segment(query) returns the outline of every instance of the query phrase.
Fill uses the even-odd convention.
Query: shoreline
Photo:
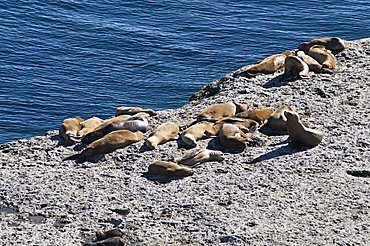
[[[271,136],[260,134],[266,144],[260,147],[249,147],[239,154],[225,153],[225,161],[205,163],[196,167],[194,176],[167,182],[163,180],[151,180],[142,175],[153,160],[168,160],[189,151],[179,148],[176,141],[169,142],[152,151],[141,151],[142,141],[89,162],[78,164],[72,161],[61,161],[65,157],[77,152],[74,147],[58,145],[57,130],[51,131],[45,135],[0,144],[0,166],[1,170],[0,193],[0,239],[7,245],[45,244],[50,245],[59,244],[76,245],[93,239],[96,229],[107,230],[117,226],[127,232],[126,239],[129,245],[176,245],[181,244],[202,245],[229,244],[233,245],[252,244],[292,245],[319,244],[355,244],[365,245],[370,243],[369,179],[348,175],[346,171],[355,169],[370,170],[369,113],[370,66],[370,38],[346,42],[346,50],[337,55],[338,65],[333,75],[323,74],[313,74],[311,78],[280,84],[275,78],[280,74],[262,75],[249,79],[240,77],[234,78],[229,74],[200,89],[189,103],[177,109],[163,110],[149,122],[152,128],[166,121],[174,121],[183,126],[192,122],[200,110],[210,104],[234,100],[241,101],[246,100],[252,108],[270,107],[275,108],[282,104],[290,104],[313,128],[323,130],[326,135],[322,143],[311,149],[296,149],[286,144],[287,135]],[[130,212],[126,217],[113,212],[111,208],[129,208]],[[199,141],[199,147],[207,147],[211,139]]]

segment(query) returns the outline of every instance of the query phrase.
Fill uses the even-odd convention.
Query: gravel
[[[287,135],[259,134],[264,141],[262,146],[248,147],[241,153],[224,152],[225,160],[221,162],[207,162],[195,167],[193,176],[180,179],[169,179],[145,175],[148,165],[156,160],[170,160],[189,151],[181,146],[181,142],[171,141],[149,152],[143,147],[144,141],[82,163],[62,159],[80,151],[80,146],[65,146],[59,143],[58,131],[54,130],[40,136],[15,141],[0,145],[0,245],[81,245],[95,240],[96,229],[106,230],[118,227],[125,231],[124,238],[128,245],[340,245],[370,245],[370,139],[370,38],[346,42],[346,50],[337,55],[338,66],[334,74],[312,74],[310,79],[279,83],[279,74],[261,75],[251,79],[241,77],[233,78],[232,73],[212,83],[193,95],[190,102],[179,109],[159,111],[159,115],[150,120],[151,129],[166,121],[178,122],[183,129],[195,119],[198,112],[206,106],[214,103],[231,101],[248,102],[251,108],[276,108],[282,104],[289,104],[313,128],[323,131],[325,136],[321,144],[313,148],[294,147],[287,143]],[[198,147],[217,146],[217,140],[211,138],[199,141]]]

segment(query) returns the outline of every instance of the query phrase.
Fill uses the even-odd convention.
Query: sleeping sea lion
[[[297,56],[301,58],[308,66],[310,71],[312,71],[316,73],[325,73],[332,74],[333,72],[332,70],[322,66],[321,64],[312,57],[308,55],[307,55],[302,51],[298,51],[297,54]]]
[[[77,136],[80,137],[82,137],[86,135],[92,131],[98,126],[103,123],[103,120],[97,117],[93,117],[80,123],[81,127],[81,130],[79,131]]]
[[[100,139],[97,140],[88,145],[86,149],[85,149],[80,153],[69,157],[64,160],[74,159],[78,161],[83,161],[89,158],[99,154],[103,154],[111,152],[117,149],[123,148],[131,144],[139,141],[143,139],[144,137],[143,133],[139,131],[135,132],[132,132],[128,130],[117,130],[109,133]]]
[[[324,46],[320,45],[313,45],[308,51],[308,55],[312,57],[321,64],[323,68],[326,68],[332,70],[336,67],[337,62],[335,57],[331,52],[331,51],[326,49]]]
[[[285,71],[283,75],[282,76],[282,80],[290,81],[291,80],[308,78],[309,71],[309,67],[308,66],[300,57],[296,56],[290,56],[285,59]]]
[[[233,76],[236,77],[242,76],[245,77],[250,78],[254,77],[259,74],[272,74],[284,68],[284,65],[285,59],[293,54],[292,52],[287,50],[283,53],[270,56],[259,62],[255,64],[249,68],[243,71],[237,73]]]
[[[125,115],[134,115],[138,113],[146,113],[150,115],[151,116],[155,116],[157,115],[156,111],[155,111],[151,109],[144,109],[140,107],[118,107],[116,110],[116,115],[114,116]]]
[[[287,120],[286,127],[287,125],[287,129],[291,142],[292,142],[296,144],[307,146],[316,146],[322,141],[324,134],[323,132],[306,127],[303,125],[297,113],[295,112],[289,111],[285,111],[284,114]]]
[[[258,128],[259,124],[255,121],[251,119],[238,117],[236,116],[240,115],[245,115],[248,113],[246,112],[242,112],[244,113],[237,114],[234,116],[230,117],[226,117],[214,123],[212,129],[207,131],[206,134],[208,137],[209,135],[214,136],[218,135],[220,130],[221,130],[222,125],[227,123],[232,124],[237,126],[244,131],[248,131],[252,129],[254,127]]]
[[[205,149],[197,149],[193,151],[192,151],[184,156],[183,157],[175,158],[175,162],[183,165],[190,166],[200,163],[212,161],[223,161],[224,159],[222,152],[218,151],[211,150]]]
[[[249,143],[256,143],[256,139],[253,138],[251,134],[247,133],[245,133],[238,127],[232,124],[225,123],[227,124],[223,124],[219,133],[219,138],[220,142],[224,147],[231,148],[244,149],[247,145]]]
[[[156,148],[158,144],[163,144],[171,140],[174,140],[178,138],[179,130],[180,130],[178,124],[170,122],[169,122],[162,124],[154,130],[146,141],[146,145],[151,149],[152,149]]]
[[[291,107],[287,105],[282,105],[276,109],[268,118],[268,120],[267,124],[273,129],[275,129],[281,131],[286,131],[286,124],[287,120],[284,114],[285,111],[293,111]]]
[[[201,139],[206,136],[206,133],[211,131],[213,126],[213,123],[209,122],[201,122],[191,126],[184,131],[181,135],[182,140],[188,145],[194,147],[197,145],[197,141]]]
[[[234,116],[235,118],[239,118],[250,119],[258,123],[260,126],[264,124],[267,119],[272,113],[273,112],[271,109],[267,108],[264,108],[260,109],[251,109],[244,112],[239,113]],[[249,122],[252,123],[253,125],[253,122]]]
[[[75,142],[73,138],[76,137],[77,137],[78,133],[81,129],[81,125],[80,124],[83,120],[82,118],[78,117],[74,118],[69,118],[64,120],[59,129],[59,136],[64,140],[66,144],[71,145],[69,144],[74,144]]]
[[[303,51],[307,54],[308,51],[312,46],[317,45],[322,45],[328,50],[332,51],[332,52],[334,55],[339,53],[345,49],[345,46],[343,40],[337,37],[332,37],[330,38],[324,38],[314,39],[308,42],[304,42],[299,45],[298,48],[298,49]]]
[[[226,103],[219,103],[211,105],[203,109],[199,115],[198,114],[197,119],[198,121],[207,120],[218,120],[222,118],[235,115],[237,107],[236,106],[233,102],[228,102]]]
[[[194,172],[189,168],[187,167],[182,167],[176,163],[164,161],[156,161],[148,166],[148,174],[151,175],[167,176],[174,177],[184,177],[193,175]]]

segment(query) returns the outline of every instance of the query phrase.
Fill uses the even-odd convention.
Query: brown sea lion
[[[85,144],[89,144],[101,138],[107,134],[113,131],[118,130],[124,130],[137,131],[146,132],[149,126],[148,121],[149,115],[145,113],[139,113],[132,116],[122,115],[106,120],[92,131],[85,135],[80,141]]]
[[[143,139],[144,137],[143,133],[139,131],[137,132],[132,132],[128,130],[117,130],[109,133],[103,137],[95,141],[88,145],[86,149],[85,149],[80,153],[67,158],[65,160],[74,159],[78,161],[83,161],[86,159],[99,154],[103,154],[111,152],[117,149],[123,148],[131,144],[139,141]]]
[[[183,165],[190,166],[200,163],[212,161],[223,161],[224,159],[222,152],[218,151],[211,150],[205,149],[197,149],[193,151],[192,151],[184,156],[183,157],[175,158],[175,162],[176,162]]]
[[[333,37],[329,38],[324,38],[314,39],[308,42],[304,42],[299,45],[298,48],[298,49],[304,51],[306,54],[310,48],[315,45],[322,45],[327,49],[331,51],[332,51],[333,54],[337,54],[344,50],[345,48],[345,46],[343,40],[337,37]]]
[[[207,120],[218,120],[222,118],[235,115],[237,107],[236,106],[233,102],[228,102],[226,103],[219,103],[211,105],[203,109],[199,115],[198,114],[197,119],[198,121]]]
[[[264,124],[269,116],[271,115],[273,111],[271,109],[267,108],[263,108],[261,109],[251,109],[240,113],[235,115],[234,117],[239,118],[250,119],[258,123],[260,126]],[[252,124],[253,124],[253,122],[249,122]]]
[[[297,56],[301,58],[309,67],[309,70],[314,72],[317,73],[325,73],[332,74],[333,72],[332,70],[322,66],[321,64],[312,57],[306,54],[302,51],[298,51],[297,54]]]
[[[201,139],[206,136],[206,133],[211,131],[213,126],[213,123],[209,122],[201,122],[191,126],[184,131],[181,135],[182,140],[188,145],[194,147],[197,145],[197,141]]]
[[[125,115],[134,115],[138,113],[146,113],[150,115],[151,116],[156,116],[157,114],[157,112],[151,109],[144,109],[140,107],[118,107],[116,110],[116,115],[114,116]]]
[[[123,238],[118,236],[114,237],[112,237],[105,239],[101,241],[95,242],[84,243],[83,246],[125,246],[126,244]]]
[[[176,163],[164,161],[156,161],[148,166],[148,174],[151,175],[167,176],[174,177],[184,177],[193,175],[194,171],[189,168],[185,167],[182,167]]]
[[[223,124],[219,133],[219,138],[220,142],[224,147],[231,148],[244,149],[247,145],[249,143],[253,143],[257,140],[253,138],[251,134],[247,133],[245,133],[238,127],[232,124],[225,123],[227,124]]]
[[[309,69],[308,65],[299,57],[297,56],[290,56],[285,59],[285,70],[283,75],[282,76],[282,80],[286,80],[287,81],[291,80],[308,78],[309,76]]]
[[[287,120],[287,124],[286,124],[289,137],[291,141],[292,142],[296,144],[307,146],[315,146],[319,144],[322,140],[324,136],[323,132],[306,127],[303,125],[297,113],[295,112],[289,111],[285,111],[284,114]]]
[[[234,77],[237,76],[241,76],[245,77],[250,78],[254,77],[259,74],[272,74],[284,68],[284,65],[285,59],[293,54],[292,52],[288,50],[283,53],[270,56],[259,62],[255,64],[249,68],[234,75]]]
[[[163,144],[171,140],[175,140],[178,138],[179,130],[180,130],[178,124],[170,122],[169,122],[162,124],[154,130],[146,141],[146,145],[151,149],[153,149],[157,147],[157,145]]]
[[[122,237],[124,235],[124,231],[122,229],[118,228],[116,228],[106,231],[98,230],[96,231],[96,235],[97,241],[99,241],[114,237]]]
[[[286,105],[282,105],[276,109],[268,118],[267,124],[273,129],[275,129],[281,131],[286,131],[286,124],[287,120],[284,114],[285,111],[293,111],[293,110],[290,106]]]
[[[321,64],[323,68],[326,68],[332,70],[336,67],[337,62],[335,57],[331,52],[331,51],[326,49],[324,46],[320,45],[313,45],[308,51],[308,55],[312,57]]]
[[[79,131],[77,136],[80,137],[82,137],[86,135],[92,131],[101,124],[103,123],[103,120],[97,117],[93,117],[80,123],[81,127],[81,130]]]
[[[251,119],[239,117],[236,116],[241,115],[247,115],[247,111],[234,115],[231,117],[226,117],[214,123],[212,129],[207,131],[206,134],[208,136],[214,136],[218,135],[220,130],[221,130],[222,125],[227,123],[232,124],[237,126],[244,131],[248,131],[254,127],[257,128],[259,127],[259,123]]]
[[[59,129],[59,136],[64,140],[66,144],[74,144],[75,142],[74,137],[77,137],[78,133],[81,129],[81,125],[80,124],[83,120],[82,118],[78,117],[74,118],[69,118],[64,120]]]

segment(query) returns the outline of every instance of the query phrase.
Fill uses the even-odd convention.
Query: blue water
[[[175,108],[185,104],[193,93],[206,84],[240,67],[277,52],[295,48],[299,43],[316,37],[337,36],[351,40],[370,36],[370,0],[272,1],[193,1],[189,0],[125,1],[118,0],[104,1],[65,0],[53,1],[0,0],[0,143],[20,138],[43,134],[48,130],[57,129],[64,118],[76,116],[88,117],[97,116],[104,118],[113,115],[117,106],[139,106],[156,109]]]

